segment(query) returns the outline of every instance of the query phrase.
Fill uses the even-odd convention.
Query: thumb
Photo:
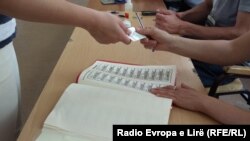
[[[166,15],[158,13],[156,15],[156,20],[164,21],[166,16]]]
[[[149,27],[145,28],[137,28],[136,31],[141,34],[147,36],[152,36],[153,34],[153,28]]]
[[[123,41],[123,43],[128,45],[129,43],[130,45],[131,41],[129,37],[128,39],[128,35],[124,34],[121,40],[122,43]]]
[[[194,89],[183,83],[181,83],[181,88],[190,89],[194,90]]]

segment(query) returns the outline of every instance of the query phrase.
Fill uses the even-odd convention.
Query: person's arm
[[[161,9],[157,9],[157,13],[164,15],[162,16],[169,15],[174,15],[180,19],[186,21],[193,23],[200,23],[206,19],[212,8],[212,0],[205,0],[205,1],[189,10],[182,12],[176,12],[171,10]],[[157,16],[156,19],[158,18]]]
[[[177,17],[178,17],[182,20],[187,21],[193,23],[199,23],[205,20],[210,12],[212,8],[213,4],[212,0],[205,0],[205,1],[189,10],[183,12],[179,12],[177,13]]]
[[[175,53],[186,56],[191,58],[209,63],[223,65],[230,65],[240,63],[246,61],[250,59],[250,54],[249,56],[250,49],[249,44],[250,32],[248,32],[248,33],[241,36],[234,40],[229,41],[227,40],[196,40],[179,37],[176,36],[172,42],[172,46],[168,50]]]
[[[238,108],[232,105],[230,105],[224,102],[209,96],[207,94],[199,92],[195,90],[184,84],[181,84],[181,86],[177,87],[170,86],[159,88],[152,89],[151,92],[157,96],[169,98],[173,100],[173,104],[182,108],[203,113],[211,117],[221,123],[226,124],[250,124],[250,112]]]
[[[126,34],[127,30],[119,18],[107,13],[101,12],[84,7],[71,3],[65,0],[0,0],[0,13],[6,15],[25,20],[37,22],[43,22],[57,24],[62,24],[76,26],[81,27],[89,31],[92,36],[100,43],[114,43],[120,41],[128,44],[130,41]]]
[[[238,13],[235,26],[229,27],[210,27],[202,26],[185,21],[184,21],[180,19],[174,14],[165,15],[160,13],[157,13],[155,23],[156,21],[156,27],[157,27],[170,33],[177,34],[184,36],[201,39],[232,39],[236,38],[245,33],[250,29],[250,12],[238,12]]]
[[[187,22],[183,21],[179,22],[178,30],[177,34],[194,38],[205,39],[232,39],[236,38],[245,33],[250,29],[250,13],[248,12],[238,12],[237,18],[235,26],[229,27],[209,27],[201,26]]]
[[[234,40],[229,41],[227,40],[215,40],[217,41],[209,40],[197,40],[185,38],[169,34],[166,32],[157,28],[147,28],[143,29],[138,29],[137,31],[142,34],[151,37],[151,39],[145,39],[140,41],[146,48],[150,49],[154,48],[156,50],[168,51],[188,57],[205,62],[214,64],[225,65],[237,64],[250,59],[249,53],[250,51],[249,42],[250,44],[250,31],[247,33]]]

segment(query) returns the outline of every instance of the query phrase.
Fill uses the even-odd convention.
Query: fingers
[[[128,35],[131,33],[127,26],[121,21],[119,23],[120,27],[124,30],[124,32]]]
[[[170,10],[162,9],[157,9],[157,11],[156,9],[157,13],[168,15],[173,14],[175,14],[175,12]]]
[[[166,19],[165,15],[159,14],[157,14],[155,21],[155,26],[160,29],[164,29],[164,24],[168,23],[167,19]]]
[[[123,43],[128,45],[129,43],[130,45],[131,41],[128,37],[129,36],[123,36],[121,40],[122,43],[123,41]]]
[[[127,27],[122,23],[124,22],[119,22],[119,24],[121,28],[123,31],[121,31],[121,42],[122,42],[126,44],[130,44],[131,42],[131,41],[128,37],[128,36],[130,33],[130,32]]]
[[[156,15],[156,21],[159,20],[160,21],[164,21],[165,19],[165,17],[166,15],[158,13]]]
[[[162,87],[161,89],[166,90],[173,90],[174,91],[178,88],[175,86],[164,86],[166,87]]]
[[[153,28],[149,27],[144,28],[143,29],[141,28],[137,28],[136,30],[137,32],[146,36],[152,36],[153,34]]]
[[[153,91],[157,91],[160,92],[158,91],[165,92],[169,92],[174,93],[176,89],[176,86],[165,86],[165,87],[150,89]]]
[[[99,12],[104,15],[99,16],[103,19],[100,19],[100,21],[104,21],[103,22],[99,28],[100,29],[94,28],[93,28],[90,30],[89,31],[91,34],[99,43],[106,44],[121,42],[128,44],[131,42],[128,36],[129,31],[128,30],[128,29],[119,18],[109,13]]]
[[[148,37],[149,38],[141,40],[141,43],[147,48],[151,48],[156,46],[157,45],[157,41],[154,40],[155,28],[151,27],[147,27],[142,29],[140,28],[136,29],[137,32]]]
[[[175,96],[173,91],[171,91],[160,89],[151,89],[150,92],[155,95],[161,97],[170,98],[171,99],[175,99]]]
[[[152,49],[153,46],[154,48],[157,44],[157,42],[153,40],[145,39],[144,39],[140,41],[144,46],[144,47],[148,49]]]

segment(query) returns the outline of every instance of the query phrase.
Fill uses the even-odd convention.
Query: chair
[[[250,78],[250,67],[248,66],[227,66],[229,67],[224,67],[224,74],[223,74],[218,77],[210,88],[208,94],[210,96],[212,96],[216,98],[219,98],[219,96],[224,95],[240,94],[247,102],[248,105],[250,105],[250,91],[246,89],[244,89],[242,84],[239,78]],[[220,86],[219,85],[223,79],[230,77],[231,77],[237,78],[235,81],[225,86],[224,85]]]

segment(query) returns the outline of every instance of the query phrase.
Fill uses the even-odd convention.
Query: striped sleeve
[[[7,16],[1,15],[0,16],[0,48],[2,48],[11,42],[12,42],[13,38],[15,37],[16,31],[16,23],[15,19]]]

